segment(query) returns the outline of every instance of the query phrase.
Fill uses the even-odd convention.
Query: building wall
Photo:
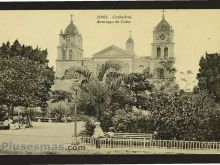
[[[134,59],[133,64],[133,71],[131,72],[135,72],[139,73],[143,72],[144,69],[148,69],[149,68],[150,70],[150,59],[148,59],[143,57],[141,58]]]
[[[73,61],[65,60],[56,60],[56,68],[55,77],[58,78],[62,78],[64,76],[65,70],[66,70],[73,67],[78,67],[82,66],[82,60],[71,60]]]

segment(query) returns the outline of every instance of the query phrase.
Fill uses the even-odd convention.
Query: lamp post
[[[75,91],[75,97],[74,110],[75,113],[74,114],[75,118],[74,116],[75,121],[74,128],[74,137],[77,137],[77,102],[76,104],[77,100],[77,88]]]
[[[77,144],[77,98],[78,86],[74,86],[74,90],[73,88],[74,92],[74,131],[73,140],[73,144]]]

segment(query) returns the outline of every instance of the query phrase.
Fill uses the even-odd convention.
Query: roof
[[[134,43],[134,41],[130,36],[126,43]]]
[[[74,35],[75,34],[79,34],[78,30],[74,24],[73,25],[73,20],[71,19],[70,23],[66,28],[64,32],[64,34],[70,34]]]
[[[158,24],[156,27],[156,31],[167,31],[171,30],[171,28],[170,24],[166,21],[164,17],[163,18]]]
[[[124,57],[129,58],[133,58],[134,56],[134,54],[132,54],[125,50],[117,46],[113,45],[110,46],[98,52],[93,55],[93,58],[119,58],[117,57],[122,58]]]

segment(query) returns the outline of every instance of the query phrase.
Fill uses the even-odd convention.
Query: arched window
[[[70,39],[69,36],[66,40],[67,46],[70,46]]]
[[[139,65],[138,68],[138,72],[141,72],[139,73],[143,72],[144,68],[144,66],[143,65]]]
[[[73,58],[72,50],[70,50],[69,53],[69,60],[72,60]]]
[[[62,52],[62,59],[65,60],[66,60],[66,51],[64,49]]]
[[[166,46],[164,49],[164,58],[168,58],[168,48]]]
[[[159,46],[157,49],[157,58],[160,58],[161,56],[161,48]]]

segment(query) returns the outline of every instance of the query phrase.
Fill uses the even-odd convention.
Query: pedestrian
[[[110,138],[114,137],[116,131],[115,131],[114,127],[110,127],[109,130],[108,134]]]
[[[104,137],[104,133],[101,127],[100,126],[100,122],[95,122],[95,126],[94,133],[92,137],[94,138],[95,142],[96,148],[100,148],[101,147],[100,144],[100,139],[98,138]]]

